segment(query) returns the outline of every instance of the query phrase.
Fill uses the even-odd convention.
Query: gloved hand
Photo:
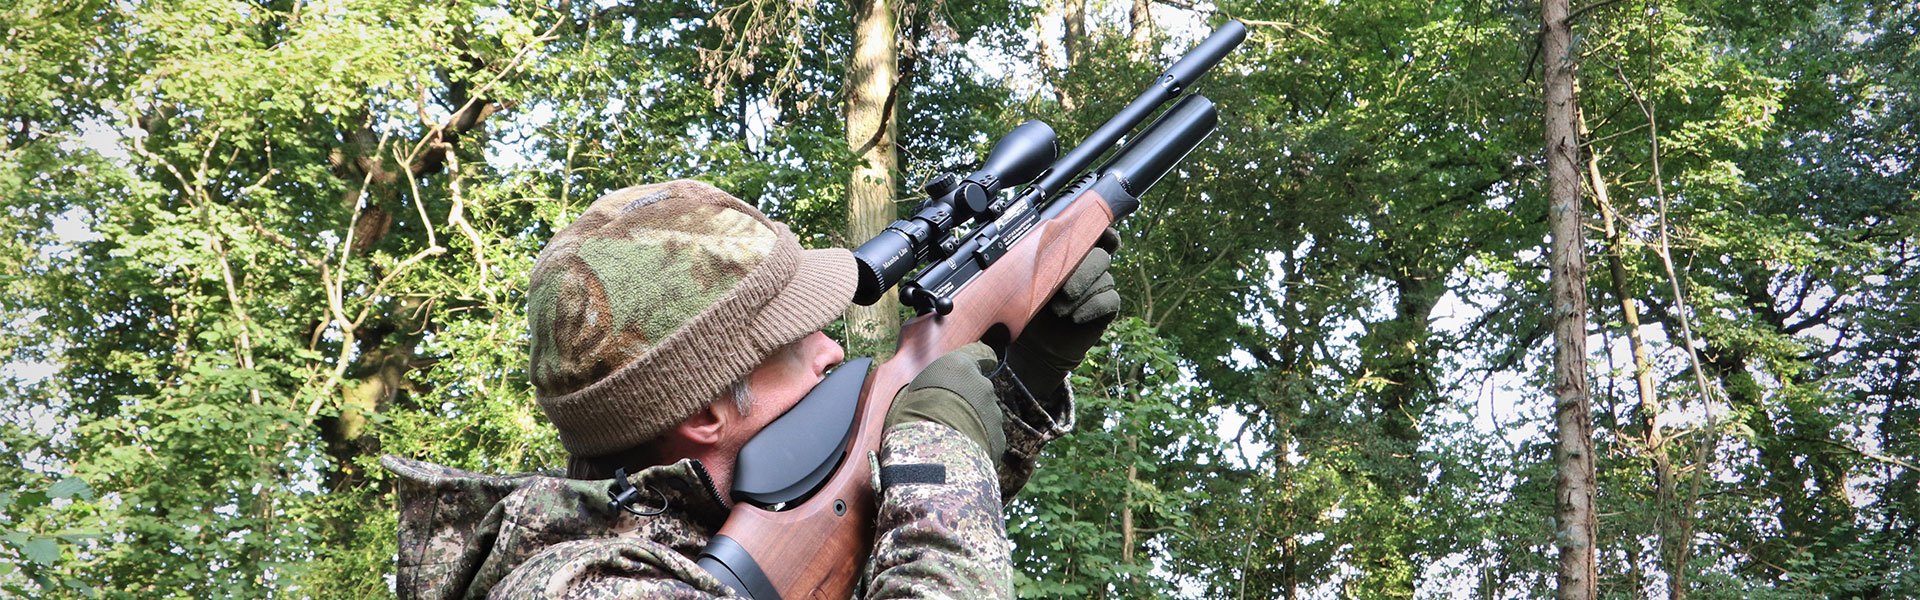
[[[1111,263],[1110,248],[1117,248],[1117,234],[1111,228],[1103,235],[1102,244],[1096,246],[1076,268],[1063,285],[1036,315],[1009,348],[1006,363],[1013,373],[1035,398],[1045,398],[1059,387],[1067,376],[1084,358],[1086,353],[1099,339],[1105,328],[1117,317],[1121,299],[1109,270]]]
[[[920,421],[939,423],[953,428],[978,443],[998,468],[1007,449],[1002,412],[997,402],[994,387],[986,376],[995,371],[999,363],[991,348],[977,342],[962,347],[934,361],[901,392],[887,414],[884,427],[890,430],[895,424]]]

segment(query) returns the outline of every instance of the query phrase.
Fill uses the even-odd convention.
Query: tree
[[[1582,182],[1579,170],[1578,104],[1574,93],[1577,57],[1570,45],[1569,3],[1565,0],[1542,1],[1542,53],[1544,57],[1546,155],[1550,194],[1549,227],[1553,233],[1551,311],[1555,343],[1553,400],[1557,427],[1555,509],[1555,536],[1559,554],[1559,585],[1556,597],[1565,600],[1587,600],[1596,596],[1594,495],[1596,491],[1587,371],[1587,301]]]
[[[894,205],[901,172],[897,151],[899,87],[903,76],[898,69],[896,5],[888,0],[861,0],[855,3],[853,44],[844,89],[847,144],[857,159],[848,184],[848,218],[847,237],[851,243],[859,243],[879,234],[895,219],[898,211]],[[849,308],[848,321],[854,344],[884,352],[897,335],[900,323],[897,290],[888,290],[874,305]]]

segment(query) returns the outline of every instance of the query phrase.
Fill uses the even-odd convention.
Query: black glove
[[[1117,235],[1110,228],[1103,236],[1102,245],[1094,248],[1077,267],[1062,286],[1036,315],[1008,349],[1006,363],[1013,373],[1035,398],[1046,398],[1062,384],[1065,378],[1084,358],[1087,351],[1099,340],[1104,329],[1117,317],[1121,300],[1109,270],[1111,259],[1109,248],[1117,247]]]
[[[986,378],[999,366],[994,351],[985,345],[977,342],[962,347],[934,361],[901,392],[886,415],[885,429],[900,423],[922,421],[944,424],[971,438],[981,446],[998,468],[1007,449],[1002,412],[996,400],[994,385]]]

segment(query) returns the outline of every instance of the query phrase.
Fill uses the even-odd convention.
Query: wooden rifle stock
[[[1006,341],[1015,338],[1082,261],[1116,217],[1101,192],[1122,196],[1127,192],[1105,185],[1092,187],[1071,200],[1055,218],[1044,220],[953,297],[955,309],[946,316],[928,312],[903,324],[896,354],[870,374],[859,398],[854,434],[844,461],[818,492],[801,504],[775,513],[744,502],[736,503],[720,533],[742,547],[782,600],[805,598],[841,600],[851,596],[873,544],[878,498],[873,489],[869,455],[879,451],[885,417],[896,395],[934,360],[1003,327]]]

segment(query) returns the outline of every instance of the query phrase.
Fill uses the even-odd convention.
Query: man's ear
[[[737,412],[731,400],[723,396],[692,415],[675,427],[675,431],[681,439],[696,445],[715,445],[721,440],[726,429],[733,424]]]

